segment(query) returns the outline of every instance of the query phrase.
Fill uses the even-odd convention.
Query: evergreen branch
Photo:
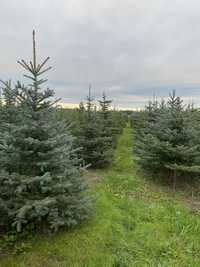
[[[60,98],[52,102],[48,102],[48,107],[51,107],[57,103],[62,99]]]
[[[32,71],[30,67],[28,65],[24,60],[20,60],[22,61],[17,61],[18,65],[19,64],[25,69],[31,72],[32,74]]]
[[[169,165],[165,165],[165,167],[171,170],[175,170],[179,171],[188,172],[200,173],[200,166],[196,165],[198,166],[193,165],[195,166],[189,166],[174,164],[167,164]]]
[[[31,71],[35,73],[36,72],[34,67],[32,61],[30,61],[30,65],[32,69],[33,70]]]
[[[42,79],[36,82],[38,83],[36,84],[40,85],[48,81],[48,79]]]
[[[22,59],[21,61],[31,73],[32,71],[32,70],[29,66],[27,62],[26,64],[26,61]]]
[[[7,81],[6,82],[0,79],[0,82],[5,86],[7,87],[5,88],[9,87],[7,88],[11,88],[11,80]]]
[[[42,68],[50,58],[51,57],[47,57],[40,66],[40,64],[38,64],[37,71],[38,73]]]
[[[28,75],[24,74],[23,76],[34,81],[35,79],[32,77]]]
[[[47,98],[51,96],[53,96],[53,94],[49,95],[46,93],[45,93],[42,98],[37,101],[38,105],[39,104]],[[53,93],[53,90],[52,91]],[[60,99],[59,98],[59,100],[60,100]]]
[[[27,70],[29,70],[21,61],[17,61],[17,63],[21,65],[21,66]]]
[[[16,97],[21,103],[22,99],[24,101],[27,99],[21,94],[17,94]]]
[[[38,73],[38,76],[50,70],[51,69],[53,68],[51,67],[49,67],[47,68],[42,71]]]
[[[58,100],[53,101],[50,105],[50,107],[54,105],[60,101],[62,99],[60,98],[56,99]]]

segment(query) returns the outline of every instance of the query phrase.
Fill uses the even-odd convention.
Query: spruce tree
[[[94,102],[94,98],[92,97],[91,90],[91,86],[89,86],[89,93],[87,97],[86,107],[83,118],[81,122],[79,131],[78,136],[78,144],[81,148],[81,156],[84,160],[84,164],[92,167],[93,168],[100,168],[105,166],[109,164],[111,160],[111,155],[112,153],[109,145],[110,137],[104,135],[104,130],[102,121],[98,115],[98,113],[95,108]]]
[[[108,100],[106,97],[105,91],[104,93],[103,91],[102,100],[99,100],[100,108],[103,118],[105,122],[109,119],[109,109],[112,102],[112,100]]]
[[[135,149],[140,164],[144,167],[152,171],[163,171],[170,174],[170,176],[173,180],[173,186],[175,190],[177,176],[180,174],[185,172],[190,173],[199,171],[200,161],[200,147],[198,139],[200,134],[200,130],[195,127],[195,123],[190,123],[192,117],[191,116],[192,112],[184,109],[184,106],[180,97],[176,97],[175,90],[170,95],[167,103],[161,102],[154,105],[152,109],[148,108],[145,122],[142,129],[136,139],[136,144]]]
[[[12,89],[10,84],[4,84],[3,92],[4,92],[5,103],[9,102],[10,96],[14,96],[14,103],[9,103],[10,106],[17,109],[17,117],[15,121],[6,118],[0,125],[5,128],[5,132],[0,138],[1,173],[0,174],[0,205],[6,218],[3,227],[8,230],[11,226],[16,227],[17,231],[21,231],[24,226],[31,223],[35,225],[45,225],[56,231],[61,227],[66,226],[70,227],[75,225],[87,217],[89,209],[88,200],[85,193],[85,186],[79,170],[79,163],[74,146],[74,138],[70,132],[69,125],[62,121],[57,120],[56,101],[49,100],[54,94],[53,90],[48,89],[42,90],[41,85],[48,80],[39,77],[52,68],[45,66],[50,57],[45,59],[42,63],[38,64],[36,56],[35,35],[33,31],[33,60],[28,63],[23,60],[17,62],[29,73],[24,76],[30,80],[30,84],[25,86],[18,82],[15,88]],[[9,90],[10,94],[6,94]]]
[[[103,100],[99,100],[100,108],[100,116],[102,131],[102,135],[105,137],[107,137],[107,147],[111,149],[111,148],[116,142],[116,131],[111,115],[110,106],[112,102],[112,100],[107,99],[106,96],[105,92],[103,92],[102,99]]]

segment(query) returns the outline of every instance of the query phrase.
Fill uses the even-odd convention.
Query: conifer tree
[[[103,167],[109,164],[111,159],[111,153],[110,146],[108,145],[110,141],[110,137],[104,135],[103,128],[102,120],[99,118],[98,113],[95,109],[94,100],[91,93],[91,86],[89,86],[89,92],[87,98],[85,114],[79,130],[78,139],[78,144],[81,148],[81,156],[84,160],[84,165],[91,165],[91,167],[95,168],[99,167]]]
[[[107,137],[107,146],[110,147],[110,148],[115,146],[117,138],[119,125],[118,126],[116,125],[115,124],[116,121],[114,120],[113,113],[112,114],[110,108],[112,101],[112,100],[107,99],[105,92],[103,92],[102,98],[103,99],[99,100],[100,108],[100,118],[102,126],[102,132],[103,136]],[[119,124],[119,121],[118,122]]]
[[[100,108],[104,121],[108,120],[109,114],[109,109],[112,102],[112,100],[108,100],[106,97],[105,91],[104,93],[103,91],[102,100],[99,100],[100,107],[101,109]]]
[[[24,226],[30,223],[40,226],[44,224],[56,231],[61,227],[66,226],[73,226],[88,216],[88,200],[85,194],[85,186],[79,171],[79,164],[74,147],[74,139],[70,133],[69,126],[65,122],[57,120],[56,113],[55,101],[48,100],[54,95],[53,90],[48,89],[42,90],[41,85],[48,80],[39,77],[52,68],[45,66],[50,57],[45,59],[42,63],[37,64],[35,40],[35,32],[33,32],[33,60],[28,63],[22,60],[18,62],[29,74],[23,75],[30,80],[30,84],[25,86],[18,82],[15,88],[11,89],[11,84],[5,82],[3,90],[6,106],[17,108],[17,118],[15,121],[5,118],[1,125],[6,129],[4,134],[0,136],[0,153],[1,161],[0,184],[0,205],[3,211],[5,220],[3,227],[8,230],[11,226],[16,227],[17,231],[21,231]],[[9,102],[13,98],[13,102]]]
[[[165,174],[169,170],[170,176],[173,180],[173,186],[175,190],[177,176],[181,173],[186,172],[196,172],[200,170],[200,147],[198,139],[200,136],[200,131],[194,125],[190,123],[192,113],[185,110],[181,98],[176,96],[175,91],[173,91],[170,95],[167,103],[161,102],[154,105],[153,109],[147,109],[147,114],[143,129],[140,131],[140,135],[136,139],[136,145],[135,149],[136,153],[139,157],[139,161],[141,165],[150,170],[153,171],[165,170]]]

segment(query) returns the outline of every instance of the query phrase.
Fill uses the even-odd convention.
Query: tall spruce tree
[[[73,144],[75,140],[70,133],[69,126],[62,121],[57,120],[55,102],[48,99],[54,95],[53,90],[48,89],[42,90],[41,85],[48,80],[40,78],[42,74],[46,73],[52,67],[45,67],[49,57],[45,59],[42,63],[38,64],[36,60],[35,32],[33,32],[33,60],[28,63],[23,60],[18,62],[29,74],[23,75],[31,81],[29,85],[23,86],[19,81],[13,90],[10,83],[5,83],[3,88],[5,105],[5,113],[8,112],[8,106],[12,114],[11,108],[17,109],[16,121],[10,120],[11,116],[3,117],[1,125],[4,129],[4,133],[0,137],[0,153],[1,161],[0,184],[0,206],[5,218],[2,226],[8,230],[11,226],[16,227],[17,231],[21,231],[24,226],[30,223],[37,225],[45,225],[56,231],[59,227],[68,226],[73,226],[88,216],[89,207],[88,203],[88,199],[85,194],[85,186],[79,171],[79,164]],[[14,102],[9,102],[11,98]]]
[[[92,97],[91,90],[91,86],[89,86],[89,92],[87,97],[86,108],[84,112],[84,116],[82,118],[78,135],[78,144],[81,148],[81,156],[84,160],[84,165],[89,165],[93,168],[100,168],[105,166],[109,164],[111,160],[111,153],[110,146],[108,146],[110,139],[110,137],[104,135],[103,129],[103,125],[102,121],[98,115],[98,113],[95,108],[94,102],[94,98]]]

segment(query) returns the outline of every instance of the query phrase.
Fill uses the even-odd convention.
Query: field
[[[133,140],[132,135],[132,130],[127,126],[119,138],[112,166],[108,169],[93,171],[89,171],[86,175],[90,185],[90,193],[96,201],[96,206],[92,218],[79,227],[69,231],[63,231],[53,236],[48,237],[40,236],[30,237],[30,240],[24,243],[24,249],[19,253],[3,257],[0,261],[0,266],[5,267],[62,267],[66,266],[75,267],[127,267],[131,266],[140,267],[146,266],[159,267],[171,266],[176,267],[200,267],[200,217],[191,211],[186,204],[186,193],[179,191],[174,195],[172,191],[166,186],[156,183],[149,179],[145,179],[144,175],[141,174],[132,155]]]

